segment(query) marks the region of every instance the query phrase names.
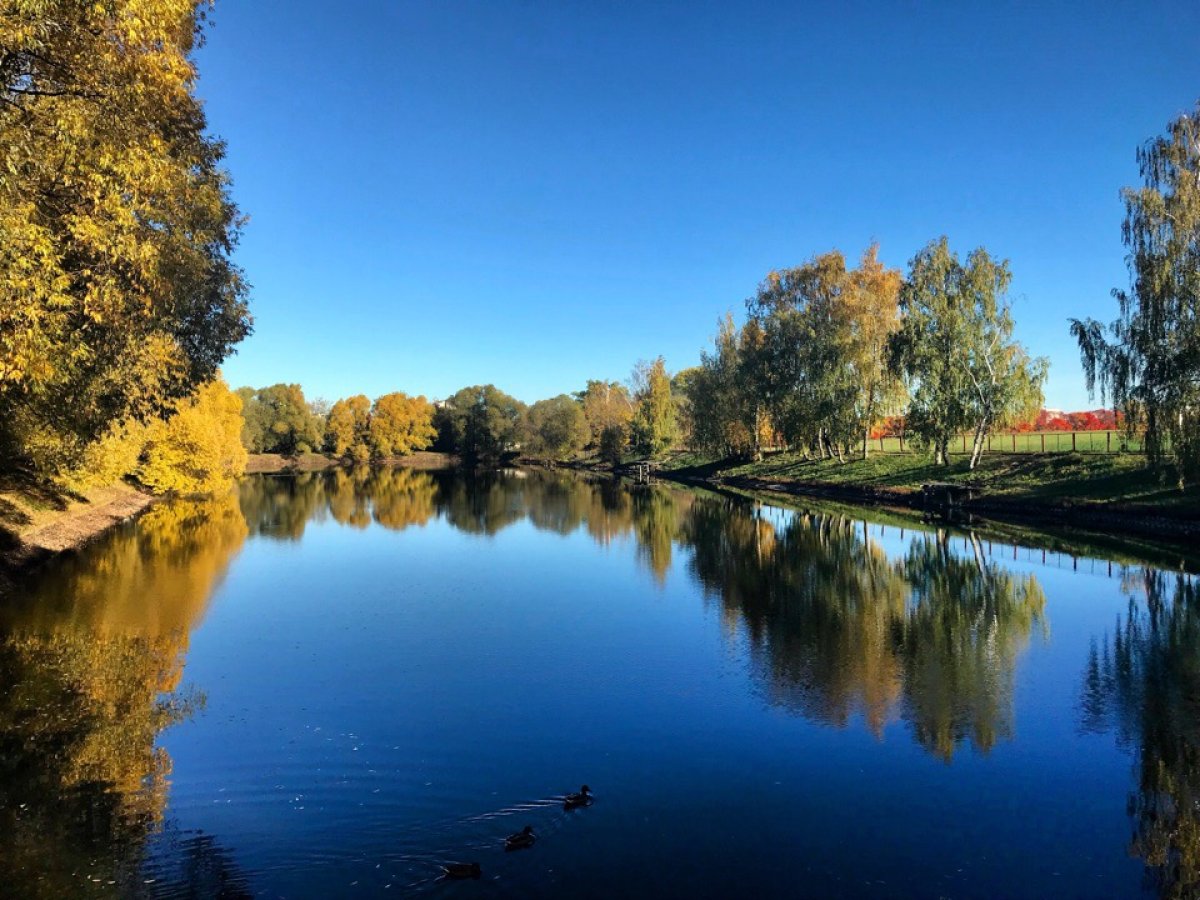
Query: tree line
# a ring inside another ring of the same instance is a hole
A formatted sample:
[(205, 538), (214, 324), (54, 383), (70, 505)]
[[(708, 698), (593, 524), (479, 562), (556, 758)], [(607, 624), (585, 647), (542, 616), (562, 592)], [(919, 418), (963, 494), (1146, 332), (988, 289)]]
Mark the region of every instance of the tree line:
[[(943, 236), (916, 252), (904, 272), (882, 265), (873, 246), (852, 267), (836, 249), (767, 276), (748, 300), (742, 325), (726, 317), (698, 366), (669, 374), (662, 358), (638, 364), (626, 383), (594, 379), (581, 390), (525, 405), (493, 385), (472, 385), (437, 403), (397, 392), (370, 400), (361, 394), (312, 410), (294, 385), (230, 392), (218, 375), (221, 364), (251, 329), (245, 277), (233, 260), (243, 218), (232, 198), (222, 142), (210, 135), (195, 90), (194, 50), (203, 37), (205, 3), (186, 0), (115, 0), (92, 4), (50, 0), (8, 6), (0, 16), (0, 359), (0, 468), (80, 488), (131, 474), (159, 490), (206, 490), (242, 472), (245, 452), (326, 452), (357, 461), (388, 458), (433, 446), (482, 463), (520, 452), (560, 459), (589, 448), (611, 462), (630, 452), (654, 455), (681, 444), (720, 454), (758, 455), (769, 444), (824, 458), (868, 454), (870, 433), (890, 417), (902, 418), (905, 435), (945, 464), (951, 438), (971, 434), (973, 468), (994, 430), (1034, 419), (1048, 368), (1014, 339), (1009, 264), (981, 247), (961, 257)], [(1115, 292), (1119, 317), (1107, 326), (1089, 318), (1070, 321), (1088, 382), (1130, 430), (1142, 430), (1150, 461), (1173, 469), (1181, 483), (1200, 474), (1200, 104), (1138, 150), (1142, 186), (1123, 190), (1129, 287)]]

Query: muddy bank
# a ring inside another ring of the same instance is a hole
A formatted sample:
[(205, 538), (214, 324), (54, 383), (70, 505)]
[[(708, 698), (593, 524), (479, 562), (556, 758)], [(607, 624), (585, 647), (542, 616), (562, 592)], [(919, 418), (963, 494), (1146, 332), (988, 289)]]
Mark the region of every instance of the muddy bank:
[[(246, 474), (294, 473), (318, 471), (351, 466), (347, 461), (320, 454), (304, 454), (292, 457), (275, 454), (250, 454), (247, 464)], [(451, 467), (455, 462), (454, 458), (448, 454), (426, 451), (421, 451), (408, 456), (390, 458), (373, 462), (372, 465), (426, 469), (442, 469)]]
[(81, 495), (59, 494), (49, 498), (21, 492), (5, 492), (3, 496), (5, 522), (0, 527), (0, 588), (8, 586), (16, 577), (58, 553), (78, 549), (110, 528), (140, 513), (156, 501), (156, 497), (131, 485), (118, 484)]

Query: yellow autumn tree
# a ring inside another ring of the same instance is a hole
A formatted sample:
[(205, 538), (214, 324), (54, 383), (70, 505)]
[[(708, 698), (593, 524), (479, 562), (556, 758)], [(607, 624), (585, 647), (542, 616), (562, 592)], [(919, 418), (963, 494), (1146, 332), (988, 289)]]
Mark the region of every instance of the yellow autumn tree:
[(0, 461), (52, 473), (79, 466), (89, 445), (105, 436), (113, 423), (162, 416), (215, 374), (220, 363), (249, 329), (244, 280), (231, 258), (241, 219), (230, 197), (222, 143), (206, 134), (204, 111), (193, 92), (197, 76), (192, 58), (206, 4), (197, 0), (20, 0), (0, 4), (0, 341)]
[(350, 456), (359, 461), (365, 462), (369, 456), (368, 435), (371, 407), (371, 402), (366, 396), (359, 394), (336, 402), (331, 409), (326, 423), (325, 444), (327, 450), (337, 456)]
[(183, 402), (169, 419), (154, 422), (149, 428), (142, 463), (136, 474), (140, 481), (157, 493), (173, 492), (184, 494), (216, 493), (231, 488), (233, 480), (245, 472), (247, 454), (241, 442), (241, 400), (219, 377), (205, 385), (191, 398)]
[(367, 439), (372, 455), (378, 458), (407, 455), (429, 447), (437, 435), (432, 423), (433, 407), (423, 396), (410, 397), (401, 392), (393, 392), (377, 398), (371, 410), (367, 431)]

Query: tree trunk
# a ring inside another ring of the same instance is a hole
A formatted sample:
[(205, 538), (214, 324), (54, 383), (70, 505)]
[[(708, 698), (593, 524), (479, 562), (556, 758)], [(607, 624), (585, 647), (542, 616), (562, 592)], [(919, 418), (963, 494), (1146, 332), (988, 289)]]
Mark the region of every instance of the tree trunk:
[(973, 441), (972, 453), (969, 465), (969, 470), (974, 470), (983, 452), (988, 422), (985, 420), (979, 423), (975, 430)]
[(941, 436), (935, 439), (935, 465), (943, 466), (948, 464), (948, 455), (947, 450), (948, 442), (948, 438)]
[(870, 428), (865, 428), (864, 431), (862, 447), (862, 457), (864, 460), (868, 459), (869, 453)]

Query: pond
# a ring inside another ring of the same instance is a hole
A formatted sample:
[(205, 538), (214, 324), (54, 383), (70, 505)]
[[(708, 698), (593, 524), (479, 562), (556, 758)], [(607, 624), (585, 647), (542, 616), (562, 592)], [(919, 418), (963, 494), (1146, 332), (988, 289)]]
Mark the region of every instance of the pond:
[[(245, 479), (234, 496), (163, 504), (44, 571), (0, 604), (0, 872), (6, 894), (19, 897), (698, 896), (863, 897), (1189, 897), (1200, 891), (1200, 587), (1185, 560), (1120, 547), (1073, 547), (1049, 536), (946, 529), (872, 511), (760, 500), (657, 484), (638, 487), (555, 472), (515, 470), (480, 476), (394, 469)], [(479, 862), (479, 879), (443, 880), (443, 864)], [(504, 837), (531, 825), (537, 840), (529, 849), (505, 853)], [(595, 795), (590, 806), (566, 810), (561, 797), (587, 783)]]

